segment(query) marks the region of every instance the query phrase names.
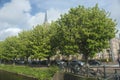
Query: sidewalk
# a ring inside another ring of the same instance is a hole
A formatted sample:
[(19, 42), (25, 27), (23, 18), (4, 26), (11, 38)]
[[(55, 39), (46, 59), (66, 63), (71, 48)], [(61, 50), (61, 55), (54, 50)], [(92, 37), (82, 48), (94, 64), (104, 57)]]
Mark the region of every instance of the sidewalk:
[(118, 62), (110, 62), (106, 63), (108, 62), (104, 62), (101, 64), (110, 65), (119, 65)]

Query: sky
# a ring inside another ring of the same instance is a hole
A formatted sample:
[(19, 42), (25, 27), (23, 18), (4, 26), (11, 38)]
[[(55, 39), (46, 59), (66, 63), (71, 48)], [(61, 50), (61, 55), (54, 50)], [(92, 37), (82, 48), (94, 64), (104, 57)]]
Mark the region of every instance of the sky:
[(5, 39), (9, 36), (13, 36), (16, 35), (23, 30), (27, 30), (31, 29), (35, 26), (39, 24), (43, 24), (45, 15), (46, 10), (47, 11), (48, 21), (49, 23), (56, 20), (61, 17), (59, 16), (62, 14), (67, 13), (70, 8), (77, 7), (78, 5), (82, 5), (86, 7), (91, 7), (95, 6), (96, 2), (98, 4), (99, 8), (104, 9), (108, 12), (110, 12), (110, 16), (111, 18), (116, 20), (117, 24), (116, 28), (119, 30), (120, 30), (120, 0), (0, 0), (0, 40), (4, 40)]

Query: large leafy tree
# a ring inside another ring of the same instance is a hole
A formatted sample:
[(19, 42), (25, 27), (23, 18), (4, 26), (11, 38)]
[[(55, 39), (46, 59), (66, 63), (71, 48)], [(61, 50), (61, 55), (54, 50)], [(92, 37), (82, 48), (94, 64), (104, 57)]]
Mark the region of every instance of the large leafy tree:
[(0, 42), (1, 49), (0, 47), (0, 54), (2, 54), (2, 58), (7, 59), (13, 59), (17, 57), (25, 59), (26, 58), (27, 59), (32, 56), (34, 58), (40, 59), (44, 58), (48, 58), (55, 54), (59, 51), (61, 54), (66, 55), (74, 54), (76, 53), (83, 54), (84, 57), (87, 62), (88, 58), (88, 57), (92, 57), (97, 53), (100, 51), (109, 47), (109, 40), (114, 37), (115, 37), (116, 30), (115, 25), (116, 27), (116, 22), (112, 20), (109, 16), (109, 12), (108, 14), (105, 10), (101, 9), (98, 8), (98, 4), (94, 7), (90, 8), (86, 8), (82, 6), (79, 6), (75, 8), (71, 8), (69, 12), (66, 14), (62, 15), (60, 19), (48, 26), (44, 25), (40, 25), (36, 26), (33, 30), (28, 31), (24, 31), (20, 33), (19, 33), (17, 37), (10, 37), (5, 40), (6, 41)]
[[(81, 55), (82, 53), (86, 61), (88, 60), (88, 57), (92, 57), (97, 53), (100, 51), (109, 47), (109, 40), (114, 37), (115, 37), (116, 29), (115, 27), (116, 25), (115, 21), (110, 18), (108, 13), (104, 10), (99, 8), (97, 4), (95, 7), (90, 8), (86, 8), (82, 6), (79, 6), (75, 8), (71, 8), (69, 12), (66, 14), (62, 15), (60, 19), (59, 19), (57, 24), (63, 29), (61, 30), (65, 30), (64, 33), (66, 35), (65, 40), (66, 41), (68, 42), (67, 47), (70, 47), (75, 45), (75, 50), (77, 50)], [(71, 42), (73, 39), (73, 45)], [(76, 45), (76, 43), (78, 47), (78, 51)], [(69, 50), (71, 49), (66, 48)], [(74, 49), (73, 46), (72, 48)], [(64, 48), (65, 50), (65, 47)]]
[(33, 50), (32, 50), (34, 54), (33, 57), (39, 58), (40, 59), (47, 58), (48, 59), (52, 56), (53, 56), (51, 45), (51, 42), (50, 41), (52, 36), (54, 32), (52, 26), (50, 25), (45, 26), (47, 25), (39, 25), (37, 26), (33, 29), (32, 34), (34, 42), (33, 43)]
[(64, 41), (64, 33), (61, 27), (60, 27), (55, 23), (53, 23), (51, 28), (53, 31), (53, 35), (51, 36), (50, 43), (52, 51), (52, 53), (56, 53), (55, 54), (59, 51), (61, 51), (62, 54), (64, 43), (65, 39)]
[(0, 41), (0, 60), (4, 59), (3, 58), (4, 49), (3, 51), (4, 47), (3, 49), (4, 44), (3, 46), (4, 41)]
[(42, 59), (48, 56), (46, 53), (48, 52), (48, 50), (49, 44), (48, 46), (46, 41), (49, 40), (47, 38), (46, 31), (43, 25), (39, 25), (37, 26), (33, 29), (32, 34), (34, 42), (33, 43), (33, 47), (32, 45), (33, 49), (32, 52), (35, 54), (31, 56), (35, 57), (33, 58), (37, 58)]
[(73, 34), (77, 31), (74, 29), (72, 29), (72, 26), (67, 26), (66, 27), (65, 22), (67, 25), (66, 20), (64, 17), (63, 19), (63, 15), (62, 18), (55, 22), (54, 27), (55, 25), (55, 27), (54, 31), (55, 29), (54, 34), (51, 38), (51, 46), (53, 51), (54, 49), (54, 52), (58, 52), (63, 55), (67, 55), (68, 57), (68, 55), (78, 53), (78, 47), (75, 40), (75, 34)]
[(8, 60), (13, 60), (13, 62), (19, 53), (18, 50), (18, 38), (15, 36), (13, 36), (11, 37), (6, 38), (2, 45), (2, 58)]
[(26, 59), (27, 61), (29, 57), (33, 54), (32, 51), (32, 45), (33, 45), (31, 41), (33, 38), (31, 35), (32, 35), (32, 31), (30, 30), (28, 31), (22, 31), (22, 32), (18, 34), (19, 44), (19, 53), (18, 57), (21, 59)]

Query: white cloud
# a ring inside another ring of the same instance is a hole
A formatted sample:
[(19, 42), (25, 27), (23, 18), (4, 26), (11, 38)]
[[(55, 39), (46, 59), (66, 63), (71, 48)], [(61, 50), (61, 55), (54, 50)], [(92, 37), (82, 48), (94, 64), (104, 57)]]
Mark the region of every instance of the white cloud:
[(60, 15), (65, 13), (69, 10), (66, 9), (64, 10), (54, 9), (56, 8), (52, 8), (47, 11), (48, 15), (48, 22), (54, 21), (58, 19), (59, 17), (60, 19)]
[(29, 13), (28, 13), (30, 10), (31, 9), (30, 4), (28, 0), (13, 0), (9, 3), (5, 4), (3, 8), (0, 9), (0, 21), (3, 22), (7, 22), (11, 24), (16, 24), (20, 25), (24, 23), (29, 17)]
[(114, 0), (116, 1), (112, 2), (111, 7), (111, 17), (115, 19), (116, 19), (117, 24), (117, 28), (119, 31), (117, 34), (117, 36), (120, 36), (118, 34), (120, 34), (120, 9), (119, 11), (120, 5), (120, 1), (118, 0)]
[[(13, 0), (10, 2), (5, 4), (0, 10), (0, 39), (4, 39), (8, 36), (15, 35), (23, 29), (31, 29), (32, 27), (37, 25), (38, 24), (42, 24), (44, 21), (45, 13), (41, 12), (36, 13), (35, 15), (31, 15), (30, 13), (31, 7), (29, 0)], [(47, 10), (48, 16), (48, 22), (54, 21), (58, 18), (61, 16), (59, 15), (65, 12), (64, 10), (60, 10), (52, 8)]]
[(38, 24), (42, 24), (44, 20), (45, 13), (40, 12), (36, 14), (37, 15), (31, 16), (31, 17), (28, 21), (28, 25), (32, 27), (32, 26), (36, 26)]
[(117, 20), (118, 24), (118, 26), (117, 26), (119, 29), (120, 31), (120, 12), (119, 7), (120, 9), (120, 4), (119, 0), (114, 0), (116, 1), (112, 2), (110, 9), (111, 15), (111, 17)]
[[(60, 16), (62, 14), (68, 11), (66, 10), (60, 10), (52, 8), (48, 10), (47, 11), (47, 15), (48, 21), (50, 24), (52, 20), (53, 21), (57, 20)], [(45, 16), (45, 13), (41, 12), (37, 13), (36, 15), (32, 16), (31, 17), (29, 21), (28, 19), (28, 24), (31, 26), (36, 26), (38, 24), (43, 24)]]
[(112, 8), (109, 10), (113, 13), (111, 14), (117, 17), (119, 15), (120, 17), (120, 12), (119, 7), (120, 9), (120, 4), (119, 0), (114, 0), (114, 3), (113, 0), (110, 8)]
[(21, 29), (17, 28), (9, 28), (5, 30), (3, 30), (3, 32), (8, 33), (12, 35), (16, 35), (17, 33), (21, 31)]
[(26, 24), (27, 22), (30, 18), (30, 16), (29, 11), (31, 10), (31, 6), (30, 5), (29, 0), (12, 0), (11, 2), (7, 3), (1, 8), (0, 9), (0, 39), (4, 39), (8, 36), (13, 35), (15, 34), (16, 36), (17, 32), (18, 32), (22, 29), (26, 29), (30, 27)]
[(7, 28), (9, 29), (5, 29), (0, 32), (0, 40), (4, 39), (9, 36), (13, 36), (18, 34), (21, 30), (22, 29), (17, 28)]
[(76, 0), (72, 1), (74, 0), (68, 0), (70, 1), (64, 0), (44, 0), (46, 1), (42, 0), (33, 0), (35, 1), (31, 0), (31, 3), (34, 4), (36, 4), (34, 5), (41, 9), (48, 9), (52, 8), (61, 9), (67, 9), (71, 7), (71, 4), (72, 6), (75, 2), (76, 4)]
[[(24, 29), (30, 29), (38, 24), (42, 24), (44, 21), (45, 13), (41, 12), (39, 12), (42, 11), (44, 11), (46, 8), (47, 10), (48, 18), (48, 22), (54, 21), (58, 19), (60, 16), (62, 14), (68, 11), (69, 8), (78, 6), (79, 4), (83, 5), (87, 7), (93, 6), (97, 3), (99, 4), (100, 8), (102, 8), (110, 12), (111, 12), (111, 17), (117, 20), (118, 24), (118, 28), (120, 28), (120, 12), (119, 8), (120, 6), (120, 2), (119, 0), (111, 1), (107, 1), (105, 2), (104, 0), (98, 1), (100, 0), (92, 0), (94, 1), (88, 0), (87, 1), (81, 0), (68, 1), (60, 0), (45, 0), (47, 1), (41, 0), (11, 0), (11, 2), (4, 4), (5, 5), (1, 8), (0, 9), (0, 39), (4, 39), (8, 36), (12, 35), (16, 35), (19, 32)], [(34, 9), (33, 5), (38, 7), (39, 8), (40, 11), (37, 11), (37, 14), (36, 12), (32, 12), (36, 14), (35, 15), (31, 15), (30, 13), (32, 9)], [(41, 9), (45, 9), (43, 10)]]

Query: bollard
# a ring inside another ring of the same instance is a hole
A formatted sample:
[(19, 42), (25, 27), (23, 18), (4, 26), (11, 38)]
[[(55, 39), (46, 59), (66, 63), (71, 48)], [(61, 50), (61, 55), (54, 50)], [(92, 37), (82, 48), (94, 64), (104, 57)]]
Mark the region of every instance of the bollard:
[(115, 69), (115, 74), (117, 74), (117, 69)]
[(89, 77), (89, 68), (87, 64), (87, 77)]
[(117, 78), (117, 69), (115, 69), (115, 74), (114, 72), (115, 76), (115, 80), (119, 80)]
[(104, 79), (106, 79), (106, 66), (105, 65), (103, 66), (104, 72)]

